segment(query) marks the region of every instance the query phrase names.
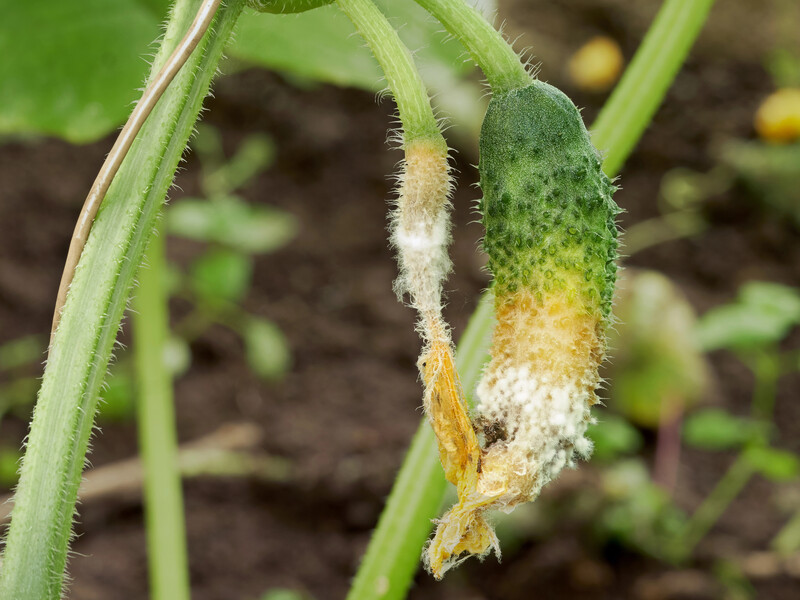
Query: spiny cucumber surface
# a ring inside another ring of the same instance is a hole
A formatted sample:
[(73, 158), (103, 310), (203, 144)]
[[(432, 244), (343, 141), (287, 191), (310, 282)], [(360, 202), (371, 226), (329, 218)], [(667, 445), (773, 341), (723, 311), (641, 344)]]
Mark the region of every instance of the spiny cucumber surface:
[(616, 273), (617, 233), (615, 218), (619, 211), (612, 198), (614, 187), (602, 170), (599, 154), (593, 147), (577, 108), (559, 89), (536, 80), (532, 85), (492, 99), (483, 124), (480, 145), (480, 171), (483, 196), (480, 207), (486, 231), (484, 247), (489, 257), (489, 269), (493, 273), (496, 298), (502, 298), (522, 288), (530, 290), (539, 302), (550, 293), (565, 293), (592, 312), (599, 310), (605, 319), (610, 315)]
[(465, 440), (458, 471), (448, 472), (448, 478), (456, 484), (460, 501), (438, 521), (437, 530), (425, 553), (426, 563), (437, 578), (467, 555), (483, 555), (493, 549), (499, 553), (499, 542), (484, 514), (487, 509), (512, 510), (517, 504), (533, 500), (564, 467), (574, 465), (574, 456), (589, 456), (592, 446), (585, 436), (600, 379), (597, 370), (603, 361), (615, 282), (618, 241), (615, 218), (619, 211), (612, 198), (614, 186), (603, 172), (599, 154), (592, 145), (578, 110), (562, 92), (547, 84), (535, 80), (528, 86), (493, 97), (489, 105), (480, 138), (481, 210), (486, 230), (484, 244), (492, 274), (496, 321), (490, 359), (476, 390), (477, 404), (471, 430), (453, 428), (449, 444), (456, 447), (459, 439)]

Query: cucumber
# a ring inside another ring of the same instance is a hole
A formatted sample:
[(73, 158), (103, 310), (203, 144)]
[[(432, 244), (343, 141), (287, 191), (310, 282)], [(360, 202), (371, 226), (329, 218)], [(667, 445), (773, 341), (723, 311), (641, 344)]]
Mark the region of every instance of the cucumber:
[(480, 207), (486, 232), (483, 245), (489, 257), (489, 269), (493, 275), (495, 296), (499, 301), (522, 289), (530, 290), (539, 305), (547, 295), (559, 293), (567, 295), (589, 313), (596, 314), (605, 322), (609, 318), (616, 276), (617, 242), (616, 215), (620, 212), (612, 197), (615, 187), (602, 171), (600, 156), (593, 146), (577, 108), (559, 89), (536, 80), (531, 85), (491, 99), (482, 128), (480, 142), (480, 173), (483, 196)]
[(438, 528), (424, 556), (427, 565), (438, 579), (466, 554), (483, 555), (493, 549), (499, 553), (497, 538), (483, 513), (491, 508), (509, 511), (519, 504), (535, 499), (542, 487), (579, 456), (589, 456), (592, 444), (585, 436), (600, 379), (598, 369), (604, 356), (617, 268), (618, 245), (616, 219), (619, 210), (612, 198), (615, 187), (601, 169), (601, 162), (576, 107), (561, 91), (543, 82), (533, 81), (530, 85), (495, 96), (489, 103), (480, 138), (481, 211), (486, 231), (483, 243), (493, 280), (496, 323), (492, 339), (491, 358), (478, 385), (476, 413), (472, 422), (480, 444), (479, 457), (455, 476), (460, 501), (438, 521)]
[[(484, 461), (495, 479), (506, 477), (502, 497), (495, 500), (495, 506), (510, 507), (519, 502), (531, 500), (565, 466), (573, 466), (574, 455), (589, 456), (592, 443), (583, 436), (591, 420), (590, 407), (597, 402), (595, 391), (600, 383), (598, 370), (604, 356), (616, 278), (618, 250), (617, 207), (612, 198), (615, 187), (602, 170), (601, 160), (574, 104), (557, 88), (536, 80), (531, 85), (497, 96), (489, 103), (480, 138), (481, 209), (486, 230), (483, 244), (492, 274), (497, 322), (493, 335), (492, 358), (478, 386), (478, 413), (485, 430), (505, 433), (484, 438)], [(526, 476), (508, 475), (509, 470)]]

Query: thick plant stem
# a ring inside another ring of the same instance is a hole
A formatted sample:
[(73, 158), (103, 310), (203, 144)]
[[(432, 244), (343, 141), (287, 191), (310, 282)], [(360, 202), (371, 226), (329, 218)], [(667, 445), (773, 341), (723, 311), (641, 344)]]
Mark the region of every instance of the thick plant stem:
[(595, 122), (592, 140), (595, 146), (605, 154), (604, 168), (608, 174), (616, 174), (620, 169), (651, 121), (707, 18), (714, 0), (666, 0), (662, 6), (625, 73)]
[(177, 73), (183, 66), (208, 28), (219, 6), (220, 0), (205, 0), (198, 11), (188, 31), (161, 68), (151, 80), (118, 137), (102, 166), (87, 196), (74, 230), (58, 290), (51, 331), (51, 340), (58, 326), (65, 301), (76, 268), (98, 210), (114, 178), (138, 133), (156, 104)]
[(133, 319), (134, 354), (138, 392), (138, 417), (139, 443), (144, 475), (144, 501), (150, 585), (150, 599), (155, 600), (188, 600), (190, 595), (185, 523), (177, 445), (172, 383), (171, 377), (165, 366), (164, 355), (169, 324), (165, 278), (165, 240), (158, 234), (149, 243), (145, 263), (138, 271), (139, 285), (134, 302), (135, 311)]
[(260, 12), (280, 14), (300, 13), (332, 3), (335, 0), (248, 0), (248, 6)]
[[(61, 596), (76, 496), (100, 391), (134, 275), (183, 152), (220, 59), (225, 43), (243, 6), (243, 0), (228, 0), (215, 17), (215, 26), (205, 36), (150, 115), (110, 187), (93, 226), (73, 279), (58, 329), (53, 338), (23, 460), (0, 578), (0, 597), (18, 600), (55, 600)], [(189, 27), (200, 4), (197, 0), (179, 0), (172, 12), (164, 40), (153, 66), (154, 73), (162, 66)]]
[(493, 28), (479, 12), (467, 4), (465, 0), (415, 0), (443, 24), (449, 33), (461, 41), (467, 48), (473, 59), (483, 71), (492, 89), (493, 94), (500, 94), (529, 85), (531, 78), (520, 58), (500, 32)]
[[(426, 501), (409, 505), (408, 500), (429, 487), (444, 490), (439, 470), (436, 442), (433, 436), (418, 432), (413, 441), (401, 470), (401, 475), (413, 467), (420, 475), (416, 477), (398, 477), (347, 600), (362, 600), (377, 598), (404, 598), (418, 564), (385, 551), (387, 544), (420, 551), (432, 527), (430, 520), (435, 517), (441, 505), (442, 497), (425, 494)], [(612, 145), (604, 147), (613, 158), (607, 157), (603, 168), (610, 177), (616, 175), (658, 106), (685, 57), (685, 53), (665, 54), (658, 67), (666, 73), (658, 94), (647, 94), (641, 99), (626, 95), (635, 93), (644, 85), (626, 74), (623, 79), (631, 79), (624, 93), (614, 93), (603, 110), (608, 116), (596, 124), (594, 131), (595, 140), (613, 140)], [(469, 335), (470, 332), (491, 331), (492, 312), (485, 296), (458, 347), (458, 363), (467, 397), (475, 386), (488, 356), (489, 336)], [(673, 13), (669, 5), (694, 6), (695, 17), (684, 21), (690, 29), (686, 33), (675, 31), (673, 35), (681, 37), (687, 52), (708, 14), (711, 0), (666, 0), (662, 13)], [(627, 139), (628, 150), (617, 155), (614, 144), (621, 143)], [(437, 0), (417, 0), (432, 12)], [(633, 103), (641, 104), (633, 119), (626, 109)], [(630, 129), (630, 134), (614, 135), (616, 129)], [(452, 0), (462, 11), (468, 8), (463, 2)], [(414, 526), (418, 521), (427, 523), (425, 529)], [(633, 60), (640, 62), (640, 48)], [(647, 74), (640, 71), (635, 76), (640, 78)], [(428, 426), (424, 421), (420, 427), (425, 430)], [(478, 45), (464, 40), (466, 45)]]

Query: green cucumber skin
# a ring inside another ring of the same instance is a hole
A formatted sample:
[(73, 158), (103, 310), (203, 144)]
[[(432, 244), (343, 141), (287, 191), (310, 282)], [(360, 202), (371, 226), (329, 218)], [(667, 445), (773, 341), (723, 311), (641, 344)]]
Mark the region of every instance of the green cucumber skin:
[(482, 126), (480, 141), (480, 177), (483, 196), (480, 207), (486, 232), (483, 245), (489, 257), (489, 268), (494, 277), (494, 291), (498, 299), (523, 289), (531, 291), (540, 304), (543, 297), (559, 292), (578, 300), (587, 311), (601, 314), (604, 320), (610, 317), (617, 267), (618, 232), (615, 219), (620, 210), (612, 198), (615, 187), (603, 172), (599, 154), (592, 144), (579, 112), (569, 98), (555, 87), (537, 80), (530, 85), (492, 98)]

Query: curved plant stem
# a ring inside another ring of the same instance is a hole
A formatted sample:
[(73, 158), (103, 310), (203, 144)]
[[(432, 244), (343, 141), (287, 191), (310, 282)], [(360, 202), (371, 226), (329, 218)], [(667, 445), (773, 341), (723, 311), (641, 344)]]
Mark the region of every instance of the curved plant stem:
[(138, 392), (137, 396), (139, 443), (144, 475), (144, 499), (151, 600), (189, 600), (190, 594), (186, 537), (173, 401), (172, 379), (165, 366), (164, 355), (169, 323), (165, 277), (165, 244), (162, 236), (155, 234), (149, 244), (145, 263), (138, 271), (139, 285), (134, 303), (136, 311), (133, 316), (134, 356)]
[(204, 0), (187, 32), (161, 69), (147, 86), (105, 160), (87, 196), (73, 232), (67, 257), (59, 286), (51, 330), (51, 342), (59, 323), (66, 298), (76, 268), (98, 210), (114, 178), (138, 133), (167, 87), (192, 53), (209, 26), (221, 0)]
[[(182, 154), (222, 54), (222, 50), (243, 5), (243, 0), (230, 0), (217, 13), (214, 27), (205, 35), (152, 112), (110, 186), (78, 264), (58, 329), (52, 342), (22, 465), (0, 578), (0, 597), (18, 600), (51, 600), (60, 599), (78, 485), (84, 463), (100, 390), (135, 273)], [(195, 0), (179, 0), (173, 10), (163, 42), (153, 68), (154, 74), (162, 67), (190, 25), (200, 3)]]
[[(417, 558), (431, 528), (430, 520), (438, 513), (445, 487), (438, 466), (438, 457), (435, 437), (424, 432), (429, 426), (424, 421), (411, 446), (354, 582), (347, 600), (396, 599), (404, 597), (419, 563)], [(615, 91), (603, 111), (605, 117), (595, 125), (594, 140), (611, 140), (604, 168), (609, 177), (616, 175), (657, 108), (708, 14), (712, 0), (667, 0), (652, 28), (662, 39), (673, 36), (681, 39), (684, 52), (667, 53), (659, 57), (658, 93), (645, 92), (646, 81), (652, 81), (652, 76), (641, 70), (623, 76), (624, 93)], [(488, 358), (489, 337), (482, 334), (491, 330), (491, 310), (485, 296), (472, 318), (458, 348), (458, 362), (464, 388), (468, 395), (476, 385), (482, 366)], [(680, 22), (690, 29), (685, 32), (673, 31), (666, 35), (664, 15), (682, 14), (684, 18)], [(416, 0), (431, 12), (438, 6), (453, 4), (454, 10), (467, 10), (467, 6), (459, 0)], [(393, 545), (411, 552), (416, 549), (414, 561), (386, 549)], [(425, 493), (422, 501), (413, 501), (416, 495), (431, 488), (442, 492), (438, 495)], [(652, 52), (649, 47), (638, 50), (631, 67), (641, 63), (640, 52)], [(615, 150), (617, 144), (627, 144), (627, 150), (621, 153)], [(462, 40), (469, 48), (478, 42)], [(627, 111), (633, 103), (638, 107), (635, 111)], [(418, 527), (418, 522), (424, 522), (426, 527)], [(623, 133), (615, 134), (617, 129), (623, 129)]]
[(418, 139), (436, 139), (446, 153), (447, 148), (432, 109), (426, 88), (417, 70), (410, 53), (400, 39), (397, 33), (372, 0), (337, 0), (338, 5), (348, 16), (375, 56), (385, 75), (389, 89), (397, 105), (403, 131), (403, 138), (405, 146)]
[(604, 168), (607, 174), (617, 174), (647, 127), (681, 66), (708, 16), (714, 0), (666, 0), (659, 11), (629, 66), (594, 124), (592, 141), (601, 152), (605, 152)]
[(500, 32), (493, 28), (479, 12), (470, 6), (463, 0), (415, 0), (443, 24), (449, 33), (461, 41), (467, 48), (473, 59), (483, 71), (492, 89), (493, 94), (501, 94), (531, 84), (531, 78), (520, 58)]

